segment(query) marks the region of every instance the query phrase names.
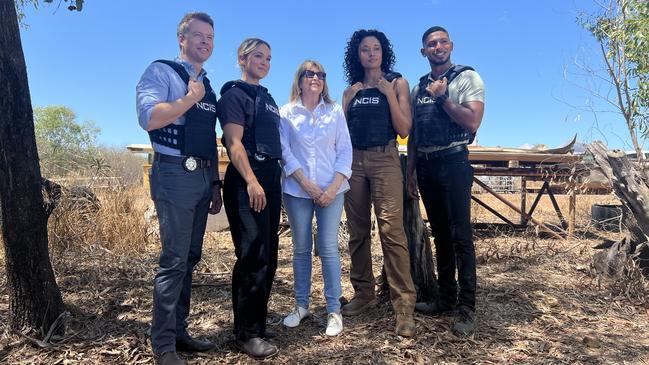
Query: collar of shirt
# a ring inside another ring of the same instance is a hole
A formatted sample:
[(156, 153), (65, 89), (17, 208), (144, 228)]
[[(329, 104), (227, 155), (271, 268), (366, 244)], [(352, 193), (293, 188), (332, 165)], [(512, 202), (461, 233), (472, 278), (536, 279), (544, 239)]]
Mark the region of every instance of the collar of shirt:
[(441, 80), (442, 78), (447, 76), (448, 72), (455, 66), (455, 64), (451, 64), (447, 70), (445, 71), (440, 75), (439, 79), (435, 79), (432, 75), (432, 70), (428, 75), (428, 80), (431, 81)]
[(186, 70), (189, 73), (190, 77), (196, 77), (196, 80), (201, 81), (205, 77), (207, 73), (204, 67), (202, 68), (200, 73), (196, 76), (196, 71), (193, 64), (185, 60), (180, 57), (176, 57), (174, 61), (182, 65)]
[[(319, 110), (323, 110), (327, 106), (326, 105), (323, 98), (321, 96), (319, 102), (316, 106), (313, 111), (314, 115), (316, 113), (315, 112)], [(301, 98), (299, 98), (292, 106), (292, 108), (300, 108), (309, 111), (303, 104)]]

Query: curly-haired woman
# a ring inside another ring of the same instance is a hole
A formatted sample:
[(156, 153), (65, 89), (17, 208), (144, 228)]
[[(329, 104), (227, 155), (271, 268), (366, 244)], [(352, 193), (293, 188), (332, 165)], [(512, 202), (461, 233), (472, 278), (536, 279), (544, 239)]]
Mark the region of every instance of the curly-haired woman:
[(370, 205), (374, 205), (384, 257), (384, 264), (392, 304), (396, 317), (395, 333), (402, 336), (413, 336), (415, 332), (413, 314), (416, 295), (410, 272), (409, 254), (403, 224), (403, 180), (395, 136), (407, 137), (411, 126), (411, 114), (408, 82), (393, 70), (395, 58), (391, 45), (385, 34), (379, 31), (362, 29), (354, 32), (346, 47), (344, 66), (345, 75), (349, 86), (343, 94), (343, 105), (353, 146), (352, 176), (349, 181), (350, 189), (346, 194), (344, 204), (350, 235), (349, 247), (352, 264), (350, 278), (355, 292), (351, 301), (341, 309), (344, 316), (358, 315), (376, 303), (375, 292), (375, 280), (372, 270)]

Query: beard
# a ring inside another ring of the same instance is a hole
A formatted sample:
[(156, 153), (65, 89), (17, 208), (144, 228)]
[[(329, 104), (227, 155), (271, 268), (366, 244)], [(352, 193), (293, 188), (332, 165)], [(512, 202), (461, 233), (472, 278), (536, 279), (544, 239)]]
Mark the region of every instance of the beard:
[(430, 64), (434, 66), (440, 66), (445, 64), (450, 61), (450, 56), (447, 56), (445, 59), (441, 60), (434, 59), (428, 58)]

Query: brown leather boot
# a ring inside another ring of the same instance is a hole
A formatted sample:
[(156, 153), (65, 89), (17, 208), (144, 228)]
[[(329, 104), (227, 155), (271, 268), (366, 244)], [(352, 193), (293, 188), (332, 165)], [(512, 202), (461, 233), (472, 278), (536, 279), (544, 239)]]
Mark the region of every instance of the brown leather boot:
[(254, 358), (254, 359), (261, 360), (274, 356), (278, 353), (278, 348), (263, 339), (259, 337), (255, 337), (244, 341), (242, 340), (236, 340), (235, 345), (239, 350)]
[(186, 365), (187, 363), (179, 357), (175, 351), (170, 351), (168, 352), (164, 352), (162, 353), (158, 356), (156, 356), (155, 364), (158, 365)]
[(395, 334), (405, 337), (410, 337), (414, 336), (416, 331), (416, 327), (414, 319), (412, 314), (399, 313), (396, 316)]
[(376, 306), (377, 302), (376, 297), (368, 297), (354, 296), (349, 302), (341, 308), (341, 312), (343, 316), (355, 316), (360, 314), (364, 312), (372, 306)]

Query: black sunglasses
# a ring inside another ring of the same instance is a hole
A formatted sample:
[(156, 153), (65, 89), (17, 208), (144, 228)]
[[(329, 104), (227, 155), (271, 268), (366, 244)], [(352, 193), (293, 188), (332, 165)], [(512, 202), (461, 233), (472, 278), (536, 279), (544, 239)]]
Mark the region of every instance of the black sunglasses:
[(314, 78), (317, 74), (318, 79), (323, 80), (327, 79), (326, 78), (326, 73), (324, 72), (316, 72), (309, 70), (305, 70), (303, 75), (307, 78), (311, 79)]

